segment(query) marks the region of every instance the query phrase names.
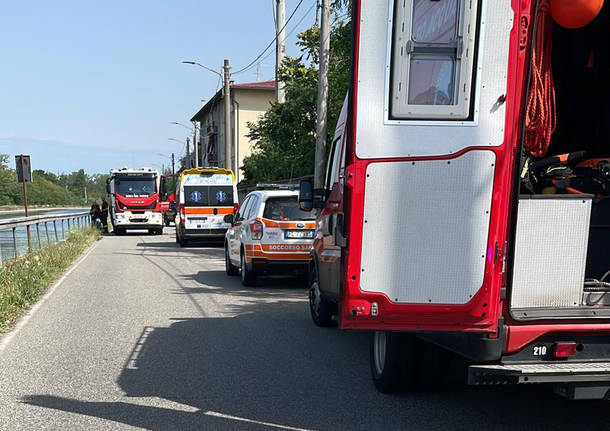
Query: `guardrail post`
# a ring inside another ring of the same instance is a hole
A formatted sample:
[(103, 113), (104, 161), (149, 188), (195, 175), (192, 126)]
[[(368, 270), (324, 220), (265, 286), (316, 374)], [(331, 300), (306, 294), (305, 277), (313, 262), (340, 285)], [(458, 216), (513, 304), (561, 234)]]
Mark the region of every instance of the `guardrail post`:
[(31, 247), (31, 238), (30, 229), (30, 225), (26, 225), (27, 240), (28, 248), (28, 252), (30, 252), (32, 248)]
[(48, 228), (48, 222), (46, 221), (44, 222), (45, 228), (45, 229), (47, 240), (47, 244), (50, 244), (50, 238)]
[(14, 227), (12, 228), (13, 238), (14, 256), (15, 259), (17, 259), (18, 255), (17, 243), (16, 232), (16, 227)]
[(53, 220), (53, 228), (55, 236), (56, 242), (60, 241), (59, 240), (58, 237), (57, 229), (56, 220)]
[(38, 240), (39, 249), (42, 248), (40, 234), (40, 230), (39, 223), (36, 223), (37, 238)]
[(67, 220), (68, 234), (69, 232), (71, 227), (70, 226), (70, 218), (68, 218)]

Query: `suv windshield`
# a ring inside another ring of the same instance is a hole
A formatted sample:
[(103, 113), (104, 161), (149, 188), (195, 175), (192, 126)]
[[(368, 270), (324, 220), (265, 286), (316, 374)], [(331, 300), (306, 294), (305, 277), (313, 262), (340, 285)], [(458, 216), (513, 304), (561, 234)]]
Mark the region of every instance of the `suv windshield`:
[(117, 192), (119, 195), (126, 196), (148, 197), (156, 193), (156, 186), (154, 178), (150, 177), (146, 178), (142, 177), (136, 178), (131, 178), (119, 178), (117, 186)]
[(314, 212), (306, 212), (301, 210), (298, 205), (298, 201), (296, 197), (284, 197), (280, 198), (270, 198), (266, 200), (263, 218), (279, 221), (304, 220), (313, 220), (316, 218)]

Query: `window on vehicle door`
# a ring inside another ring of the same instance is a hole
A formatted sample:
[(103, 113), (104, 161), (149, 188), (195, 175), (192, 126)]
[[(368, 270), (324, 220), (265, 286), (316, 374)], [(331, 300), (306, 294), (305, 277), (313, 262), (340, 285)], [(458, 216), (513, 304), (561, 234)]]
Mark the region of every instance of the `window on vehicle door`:
[(391, 113), (395, 119), (451, 119), (462, 120), (469, 119), (473, 84), (473, 64), (475, 56), (478, 0), (396, 0), (396, 8), (394, 28)]
[(244, 215), (246, 212), (251, 201), (251, 196), (248, 196), (243, 203), (236, 214), (235, 222), (236, 221), (240, 221), (244, 219)]
[(326, 180), (326, 189), (330, 190), (335, 182), (338, 181), (338, 170), (340, 165), (341, 143), (341, 136), (333, 141), (329, 158), (327, 165)]
[(244, 214), (244, 218), (248, 220), (249, 220), (255, 217), (257, 213), (258, 208), (258, 204), (260, 200), (259, 196), (254, 195), (251, 199), (251, 204), (250, 204), (248, 209), (247, 210)]

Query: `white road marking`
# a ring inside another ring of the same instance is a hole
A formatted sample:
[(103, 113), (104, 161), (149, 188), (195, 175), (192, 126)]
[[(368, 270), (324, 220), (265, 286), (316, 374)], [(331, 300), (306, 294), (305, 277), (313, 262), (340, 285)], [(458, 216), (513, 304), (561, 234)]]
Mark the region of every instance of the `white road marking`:
[(249, 423), (282, 429), (286, 430), (299, 431), (313, 431), (313, 430), (302, 428), (288, 426), (271, 423), (254, 420), (235, 416), (229, 415), (224, 414), (212, 411), (207, 411), (204, 415), (220, 418), (233, 420), (242, 422)]
[(19, 320), (15, 327), (0, 340), (0, 354), (4, 350), (15, 336), (27, 323), (36, 312), (48, 299), (63, 282), (91, 253), (99, 244), (101, 239), (94, 244), (74, 263), (67, 270), (48, 290), (45, 295), (32, 306)]

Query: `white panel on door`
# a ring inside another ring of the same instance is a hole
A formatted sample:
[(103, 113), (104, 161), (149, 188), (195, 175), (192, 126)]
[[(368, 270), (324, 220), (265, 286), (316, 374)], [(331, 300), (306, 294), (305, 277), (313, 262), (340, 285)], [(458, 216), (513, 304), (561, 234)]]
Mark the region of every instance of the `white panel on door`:
[(372, 163), (368, 166), (366, 177), (362, 250), (361, 287), (362, 291), (384, 293), (392, 302), (407, 303), (465, 304), (478, 292), (482, 285), (486, 260), (490, 214), (495, 168), (495, 155), (491, 150), (470, 151), (455, 159), (413, 162), (394, 162)]
[(538, 308), (571, 308), (580, 306), (583, 292), (592, 201), (591, 197), (559, 196), (544, 196), (534, 199), (520, 199), (518, 208), (511, 301), (511, 309)]

